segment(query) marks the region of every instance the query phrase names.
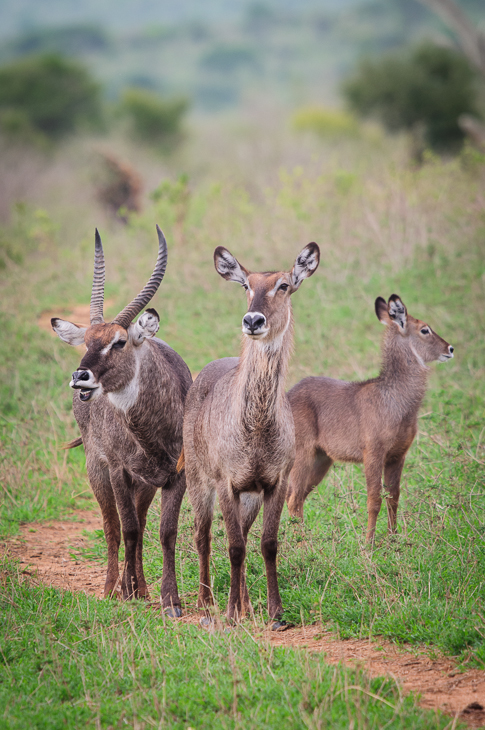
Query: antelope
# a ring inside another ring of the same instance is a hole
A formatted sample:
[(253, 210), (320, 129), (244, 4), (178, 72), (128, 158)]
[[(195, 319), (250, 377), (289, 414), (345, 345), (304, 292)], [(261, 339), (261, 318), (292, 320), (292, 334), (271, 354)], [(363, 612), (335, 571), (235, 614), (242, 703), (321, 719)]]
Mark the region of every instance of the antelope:
[(321, 482), (334, 461), (363, 463), (366, 481), (368, 518), (366, 539), (369, 544), (374, 541), (376, 522), (381, 507), (383, 486), (382, 475), (384, 471), (384, 489), (390, 494), (387, 498), (388, 533), (397, 532), (397, 514), (400, 491), (400, 481), (406, 455), (416, 435), (418, 411), (425, 394), (429, 369), (427, 363), (434, 361), (445, 362), (453, 357), (454, 348), (432, 330), (429, 325), (409, 315), (399, 295), (392, 294), (387, 303), (381, 296), (375, 300), (375, 311), (380, 322), (386, 326), (382, 349), (382, 365), (378, 377), (362, 382), (346, 382), (325, 377), (307, 377), (294, 386), (288, 393), (295, 423), (296, 441), (296, 457), (289, 481), (287, 501), (290, 514), (302, 518), (304, 501), (313, 488)]
[[(273, 628), (279, 628), (282, 609), (276, 570), (277, 535), (289, 477), (295, 454), (295, 438), (292, 414), (284, 389), (293, 336), (293, 321), (290, 297), (318, 267), (320, 255), (318, 245), (310, 242), (299, 254), (291, 271), (249, 273), (224, 246), (217, 247), (214, 254), (215, 270), (225, 279), (242, 285), (247, 294), (248, 310), (242, 321), (243, 342), (240, 356), (221, 359), (208, 364), (200, 373), (188, 392), (184, 420), (184, 450), (180, 457), (179, 469), (184, 463), (189, 497), (195, 513), (195, 541), (199, 556), (200, 581), (197, 606), (206, 610), (213, 602), (210, 585), (209, 565), (214, 504), (217, 494), (228, 536), (231, 571), (227, 619), (235, 622), (251, 609), (244, 568), (248, 532), (264, 502), (261, 548), (266, 567), (269, 617), (275, 621)], [(207, 615), (202, 621), (209, 622)]]
[(71, 442), (70, 447), (84, 443), (89, 481), (101, 509), (108, 552), (108, 565), (103, 597), (115, 596), (119, 581), (118, 556), (120, 541), (120, 518), (125, 550), (125, 559), (121, 584), (122, 598), (149, 597), (143, 570), (142, 551), (147, 512), (158, 488), (162, 488), (162, 505), (160, 536), (163, 552), (161, 603), (168, 616), (181, 616), (181, 608), (175, 573), (175, 546), (180, 507), (185, 490), (185, 475), (176, 471), (177, 458), (182, 447), (183, 413), (185, 398), (192, 381), (190, 371), (181, 357), (163, 341), (153, 337), (159, 329), (159, 316), (155, 309), (147, 309), (134, 324), (135, 318), (153, 298), (164, 276), (167, 260), (167, 245), (162, 231), (157, 227), (159, 245), (157, 262), (151, 277), (138, 296), (110, 322), (105, 322), (103, 314), (105, 267), (101, 237), (96, 229), (94, 273), (90, 309), (90, 326), (84, 327), (56, 318), (51, 319), (52, 327), (62, 340), (74, 346), (84, 343), (87, 349), (77, 370), (72, 374), (73, 408), (82, 438)]

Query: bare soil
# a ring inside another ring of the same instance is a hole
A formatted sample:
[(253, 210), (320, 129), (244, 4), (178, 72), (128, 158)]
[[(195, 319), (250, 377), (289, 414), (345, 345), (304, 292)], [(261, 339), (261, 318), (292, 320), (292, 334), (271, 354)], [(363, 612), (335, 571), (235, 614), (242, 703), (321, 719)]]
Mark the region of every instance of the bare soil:
[[(390, 676), (397, 680), (405, 693), (413, 692), (420, 695), (419, 703), (424, 708), (441, 710), (465, 722), (472, 728), (485, 728), (485, 670), (459, 670), (452, 659), (435, 654), (431, 657), (425, 649), (408, 646), (397, 646), (378, 637), (372, 640), (341, 640), (323, 626), (315, 625), (289, 629), (283, 632), (264, 632), (264, 638), (276, 646), (305, 648), (312, 652), (322, 652), (330, 664), (342, 664), (361, 667), (373, 676)], [(103, 528), (100, 513), (89, 510), (74, 512), (73, 520), (23, 525), (18, 535), (0, 545), (0, 552), (7, 552), (19, 560), (22, 573), (56, 588), (81, 592), (102, 598), (106, 567), (79, 558), (78, 551), (88, 543), (82, 532)], [(181, 620), (187, 623), (197, 623), (201, 616), (193, 610)]]

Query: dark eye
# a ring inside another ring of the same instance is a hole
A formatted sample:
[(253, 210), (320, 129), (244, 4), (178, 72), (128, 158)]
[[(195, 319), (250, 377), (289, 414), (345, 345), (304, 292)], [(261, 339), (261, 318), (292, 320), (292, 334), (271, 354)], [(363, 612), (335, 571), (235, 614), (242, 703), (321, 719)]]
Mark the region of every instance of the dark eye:
[(426, 335), (430, 334), (430, 330), (427, 328), (423, 328), (419, 331), (424, 335)]
[(127, 341), (121, 340), (119, 340), (112, 345), (112, 349), (120, 350), (125, 346), (126, 342)]
[(288, 290), (289, 286), (287, 283), (284, 283), (279, 286), (278, 291), (282, 291), (284, 292)]
[(245, 283), (243, 284), (242, 285), (246, 292), (247, 291), (248, 291), (249, 288), (247, 284)]

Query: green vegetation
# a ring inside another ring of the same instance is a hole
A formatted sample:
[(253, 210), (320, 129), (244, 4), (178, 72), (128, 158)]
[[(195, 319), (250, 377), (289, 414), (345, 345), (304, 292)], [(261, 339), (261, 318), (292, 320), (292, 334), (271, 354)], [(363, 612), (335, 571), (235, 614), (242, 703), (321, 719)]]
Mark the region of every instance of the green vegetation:
[(343, 85), (344, 95), (353, 111), (364, 116), (374, 115), (390, 130), (424, 130), (424, 143), (434, 150), (447, 150), (455, 148), (463, 139), (464, 135), (458, 124), (458, 117), (463, 113), (478, 114), (477, 90), (475, 86), (475, 75), (468, 62), (462, 55), (452, 49), (425, 43), (411, 51), (389, 54), (373, 60), (364, 60), (353, 77)]
[[(84, 450), (61, 451), (58, 446), (78, 434), (72, 415), (68, 380), (81, 355), (38, 327), (38, 316), (68, 316), (72, 306), (88, 303), (91, 285), (94, 224), (100, 225), (108, 265), (106, 317), (113, 316), (144, 283), (156, 257), (155, 222), (162, 226), (169, 242), (169, 265), (154, 305), (161, 314), (160, 335), (181, 354), (195, 373), (212, 359), (237, 353), (245, 299), (241, 291), (219, 279), (212, 266), (212, 249), (222, 242), (246, 265), (256, 269), (290, 266), (301, 246), (314, 239), (322, 246), (320, 271), (294, 296), (295, 344), (288, 385), (314, 372), (351, 380), (374, 376), (378, 370), (381, 327), (372, 309), (376, 296), (399, 292), (412, 314), (425, 320), (457, 348), (454, 361), (432, 367), (418, 435), (404, 470), (397, 538), (387, 538), (385, 510), (379, 517), (375, 549), (365, 548), (366, 495), (362, 468), (339, 464), (307, 501), (304, 524), (283, 515), (280, 533), (279, 575), (287, 620), (297, 623), (319, 621), (342, 636), (381, 636), (453, 655), (464, 666), (484, 666), (485, 516), (483, 414), (485, 390), (483, 305), (485, 273), (483, 210), (479, 200), (485, 173), (483, 156), (467, 151), (449, 162), (427, 155), (420, 169), (409, 168), (403, 138), (314, 138), (258, 128), (229, 133), (224, 126), (199, 131), (188, 156), (182, 147), (166, 166), (169, 171), (142, 214), (131, 214), (125, 229), (108, 228), (88, 199), (77, 196), (92, 164), (81, 141), (62, 151), (72, 182), (44, 189), (43, 212), (24, 214), (12, 224), (23, 258), (5, 256), (5, 269), (0, 274), (3, 336), (0, 342), (1, 461), (0, 534), (14, 535), (20, 523), (69, 516), (71, 509), (94, 505), (86, 479)], [(247, 631), (260, 631), (265, 621), (265, 583), (259, 544), (261, 525), (257, 520), (250, 536), (247, 570), (256, 623), (211, 636), (185, 624), (165, 625), (157, 607), (98, 601), (38, 587), (8, 560), (2, 568), (2, 631), (0, 635), (0, 713), (6, 727), (60, 728), (71, 725), (151, 727), (349, 727), (429, 728), (445, 726), (448, 720), (416, 710), (411, 699), (402, 701), (395, 685), (325, 666), (323, 658), (254, 643)], [(189, 501), (183, 503), (177, 552), (179, 586), (186, 611), (193, 611), (197, 581), (197, 560), (192, 541), (193, 519)], [(222, 518), (215, 516), (212, 569), (217, 606), (224, 612), (229, 582), (229, 564)], [(156, 599), (161, 573), (157, 497), (150, 511), (145, 548), (146, 572)], [(93, 534), (83, 559), (105, 561), (103, 535)], [(134, 150), (152, 180), (159, 174), (159, 164), (142, 148)]]
[(314, 133), (323, 138), (336, 138), (349, 136), (351, 137), (356, 136), (359, 132), (358, 124), (355, 118), (351, 115), (343, 111), (314, 106), (315, 107), (305, 107), (294, 113), (292, 120), (292, 126), (297, 131), (306, 131)]
[(147, 90), (132, 88), (124, 91), (120, 105), (120, 114), (128, 118), (132, 130), (138, 140), (145, 143), (159, 145), (174, 140), (181, 135), (181, 124), (188, 107), (188, 101), (184, 99), (163, 99), (158, 95)]
[(0, 68), (0, 128), (9, 135), (17, 131), (25, 137), (27, 130), (51, 140), (57, 140), (76, 129), (81, 125), (92, 125), (100, 121), (100, 89), (83, 66), (77, 62), (66, 60), (56, 55), (46, 55), (29, 57)]

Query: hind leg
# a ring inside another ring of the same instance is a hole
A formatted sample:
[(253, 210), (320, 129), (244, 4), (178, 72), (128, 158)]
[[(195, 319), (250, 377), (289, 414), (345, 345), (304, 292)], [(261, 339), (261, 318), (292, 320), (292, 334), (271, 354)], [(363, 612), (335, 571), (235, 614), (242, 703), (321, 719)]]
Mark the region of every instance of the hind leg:
[(103, 521), (103, 528), (108, 550), (108, 564), (103, 598), (114, 597), (119, 581), (119, 570), (118, 563), (119, 549), (121, 537), (120, 522), (113, 490), (110, 481), (108, 469), (103, 467), (97, 463), (93, 464), (87, 461), (87, 468), (90, 484), (101, 510)]
[(136, 571), (138, 583), (138, 596), (142, 598), (149, 598), (149, 595), (143, 569), (143, 540), (146, 523), (146, 518), (149, 507), (152, 502), (157, 490), (145, 484), (138, 484), (135, 493), (135, 506), (139, 523), (139, 534), (136, 549)]
[(163, 565), (161, 595), (161, 605), (170, 616), (177, 617), (182, 615), (181, 604), (178, 591), (175, 568), (175, 548), (178, 530), (178, 522), (182, 500), (186, 490), (186, 482), (185, 473), (181, 472), (173, 476), (162, 489), (162, 503), (160, 527), (160, 538), (163, 554)]
[[(263, 500), (263, 493), (249, 492), (240, 494), (240, 512), (244, 542), (247, 546), (247, 541), (248, 533), (260, 510)], [(241, 591), (242, 611), (243, 615), (252, 612), (246, 580), (246, 563), (244, 563), (242, 568), (241, 579)]]
[(303, 518), (303, 508), (305, 500), (310, 493), (323, 479), (333, 463), (332, 459), (321, 449), (312, 449), (311, 452), (303, 450), (297, 450), (297, 455), (289, 477), (288, 490), (286, 498), (289, 512), (291, 516)]

